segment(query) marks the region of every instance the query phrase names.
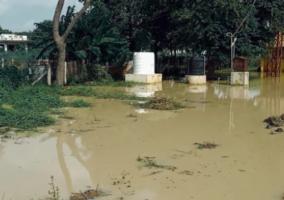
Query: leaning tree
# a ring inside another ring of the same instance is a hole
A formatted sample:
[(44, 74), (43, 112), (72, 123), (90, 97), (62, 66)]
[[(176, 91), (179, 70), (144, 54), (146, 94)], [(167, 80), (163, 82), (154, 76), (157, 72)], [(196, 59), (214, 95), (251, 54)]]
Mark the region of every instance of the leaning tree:
[(76, 24), (83, 15), (91, 5), (92, 1), (93, 0), (84, 0), (83, 3), (83, 7), (79, 10), (81, 11), (77, 12), (71, 20), (66, 29), (63, 31), (60, 30), (60, 22), (62, 10), (65, 2), (65, 0), (58, 0), (53, 19), (53, 38), (57, 48), (58, 52), (57, 61), (56, 82), (59, 85), (64, 85), (65, 73), (65, 69), (66, 49), (66, 41), (69, 35)]

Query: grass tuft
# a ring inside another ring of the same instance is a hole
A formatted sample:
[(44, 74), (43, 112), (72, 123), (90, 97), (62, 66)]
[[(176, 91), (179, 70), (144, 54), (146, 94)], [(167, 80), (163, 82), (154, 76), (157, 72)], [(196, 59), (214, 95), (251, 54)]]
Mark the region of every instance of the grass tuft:
[(155, 168), (158, 169), (163, 169), (167, 170), (174, 171), (178, 168), (174, 166), (158, 164), (156, 160), (155, 161), (155, 157), (140, 157), (140, 155), (137, 159), (137, 163), (138, 162), (144, 165), (143, 166), (143, 167), (151, 169)]
[(77, 99), (79, 100), (75, 100), (71, 102), (67, 102), (66, 105), (67, 106), (68, 106), (76, 108), (82, 108), (91, 107), (91, 104), (81, 99)]
[(148, 109), (161, 110), (177, 110), (185, 108), (186, 107), (182, 104), (171, 99), (162, 97), (156, 97), (149, 100), (145, 103), (143, 104), (139, 104), (140, 107)]

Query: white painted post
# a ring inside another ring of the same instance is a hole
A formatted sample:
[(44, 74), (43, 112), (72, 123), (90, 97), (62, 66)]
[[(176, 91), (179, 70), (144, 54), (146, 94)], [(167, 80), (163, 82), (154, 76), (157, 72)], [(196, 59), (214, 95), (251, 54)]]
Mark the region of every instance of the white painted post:
[(47, 68), (47, 82), (48, 86), (51, 86), (52, 82), (51, 84), (51, 67), (48, 61)]
[(8, 50), (8, 45), (6, 44), (4, 44), (4, 51), (7, 52)]
[(5, 66), (5, 61), (3, 57), (1, 60), (1, 65), (3, 69)]
[(64, 84), (67, 84), (67, 63), (65, 60), (64, 74)]
[(27, 54), (28, 51), (28, 44), (25, 44), (25, 50)]

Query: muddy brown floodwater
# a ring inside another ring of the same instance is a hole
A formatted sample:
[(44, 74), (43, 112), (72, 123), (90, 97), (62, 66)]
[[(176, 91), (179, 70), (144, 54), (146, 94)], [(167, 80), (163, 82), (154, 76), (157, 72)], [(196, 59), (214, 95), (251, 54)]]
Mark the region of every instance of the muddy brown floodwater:
[[(139, 86), (126, 90), (130, 93), (140, 96), (165, 96), (175, 98), (186, 103), (188, 108), (177, 111), (155, 111), (138, 109), (124, 102), (109, 100), (101, 100), (87, 99), (94, 104), (91, 108), (70, 109), (66, 111), (70, 119), (62, 119), (54, 126), (42, 129), (43, 134), (30, 138), (25, 138), (19, 143), (12, 140), (0, 144), (0, 199), (18, 200), (38, 199), (46, 196), (49, 188), (50, 177), (54, 176), (56, 185), (60, 188), (61, 195), (66, 198), (70, 193), (98, 187), (108, 195), (98, 199), (155, 200), (271, 200), (280, 200), (284, 192), (284, 134), (271, 135), (262, 122), (267, 117), (273, 115), (281, 115), (284, 111), (284, 80), (256, 79), (251, 82), (250, 88), (238, 87), (233, 87), (215, 82), (210, 83), (206, 86), (190, 86), (167, 81), (163, 85), (149, 86)], [(197, 148), (196, 143), (200, 146), (209, 148)]]

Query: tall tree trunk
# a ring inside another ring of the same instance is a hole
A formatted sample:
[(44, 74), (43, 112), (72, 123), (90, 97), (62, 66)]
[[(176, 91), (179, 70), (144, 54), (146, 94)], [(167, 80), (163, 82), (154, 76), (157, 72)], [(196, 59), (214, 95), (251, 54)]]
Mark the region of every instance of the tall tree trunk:
[(56, 83), (59, 85), (64, 85), (65, 83), (65, 70), (66, 50), (66, 41), (68, 36), (71, 32), (73, 28), (75, 25), (83, 15), (87, 9), (91, 6), (92, 0), (84, 0), (84, 5), (81, 10), (77, 13), (76, 13), (67, 27), (64, 33), (60, 33), (59, 29), (60, 23), (60, 19), (65, 0), (58, 0), (53, 19), (53, 37), (58, 51), (57, 62)]
[(66, 53), (66, 45), (64, 44), (57, 44), (58, 53), (57, 64), (56, 79), (56, 83), (59, 85), (64, 85), (65, 83), (65, 69)]

